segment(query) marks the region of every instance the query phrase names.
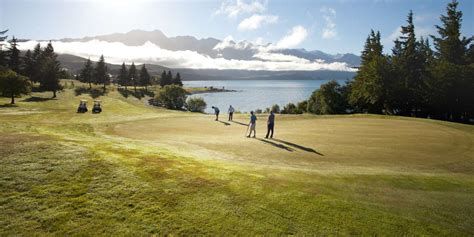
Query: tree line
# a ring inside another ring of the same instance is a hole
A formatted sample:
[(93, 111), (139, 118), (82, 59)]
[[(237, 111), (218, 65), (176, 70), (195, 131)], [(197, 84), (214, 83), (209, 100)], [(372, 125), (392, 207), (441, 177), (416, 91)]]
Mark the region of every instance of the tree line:
[(447, 5), (446, 14), (439, 16), (442, 24), (435, 26), (439, 36), (430, 36), (434, 45), (434, 51), (431, 46), (429, 38), (416, 38), (412, 10), (408, 14), (406, 25), (401, 27), (401, 36), (396, 39), (391, 54), (384, 54), (380, 32), (372, 30), (366, 39), (361, 58), (361, 65), (354, 79), (341, 85), (335, 81), (331, 81), (323, 85), (311, 95), (307, 102), (306, 111), (317, 114), (370, 113), (421, 117), (463, 122), (474, 118), (474, 45), (472, 41), (474, 37), (461, 37), (462, 12), (457, 10), (458, 2), (454, 0)]
[[(14, 98), (23, 94), (27, 94), (31, 89), (33, 83), (39, 83), (39, 89), (45, 91), (51, 91), (54, 99), (56, 96), (56, 92), (62, 90), (62, 86), (59, 82), (59, 78), (64, 72), (61, 68), (55, 52), (51, 42), (47, 43), (46, 47), (42, 48), (39, 42), (32, 51), (28, 49), (23, 56), (18, 48), (18, 41), (14, 36), (8, 42), (8, 46), (5, 51), (0, 44), (0, 92), (2, 96), (12, 98), (11, 103), (14, 104)], [(7, 30), (0, 32), (0, 42), (6, 39)]]

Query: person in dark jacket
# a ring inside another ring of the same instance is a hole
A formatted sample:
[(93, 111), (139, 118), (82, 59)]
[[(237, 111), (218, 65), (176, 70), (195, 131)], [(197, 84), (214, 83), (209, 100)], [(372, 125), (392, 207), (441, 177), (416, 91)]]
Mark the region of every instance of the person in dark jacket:
[(215, 122), (216, 121), (218, 121), (219, 113), (220, 111), (218, 107), (212, 106), (212, 110), (213, 108), (216, 116)]
[(270, 111), (270, 114), (267, 121), (267, 133), (265, 137), (266, 138), (268, 138), (270, 134), (270, 139), (271, 138), (273, 138), (274, 128), (275, 115), (274, 115), (273, 111)]

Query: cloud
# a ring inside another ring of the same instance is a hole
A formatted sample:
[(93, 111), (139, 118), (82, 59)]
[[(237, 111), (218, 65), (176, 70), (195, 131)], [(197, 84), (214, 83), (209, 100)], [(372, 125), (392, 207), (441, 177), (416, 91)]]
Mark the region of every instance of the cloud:
[[(163, 49), (153, 43), (147, 42), (140, 46), (128, 46), (118, 42), (108, 42), (96, 40), (85, 42), (66, 42), (54, 41), (53, 44), (56, 52), (62, 54), (71, 54), (86, 58), (89, 57), (93, 60), (97, 60), (103, 54), (108, 63), (117, 64), (134, 62), (138, 64), (144, 63), (149, 64), (157, 64), (173, 68), (213, 69), (229, 69), (252, 70), (288, 71), (299, 70), (306, 71), (323, 70), (348, 71), (355, 71), (344, 63), (326, 63), (319, 61), (314, 62), (296, 57), (266, 52), (260, 52), (255, 55), (255, 60), (239, 60), (219, 58), (213, 58), (209, 56), (200, 54), (194, 51), (174, 51)], [(19, 44), (20, 50), (32, 49), (39, 42), (35, 41), (29, 41)]]
[(251, 0), (253, 1), (248, 2), (248, 3), (243, 0), (239, 0), (233, 1), (227, 0), (229, 1), (222, 2), (220, 8), (213, 14), (218, 15), (226, 15), (231, 18), (233, 18), (241, 14), (248, 13), (260, 13), (266, 10), (267, 1)]
[(323, 7), (321, 10), (323, 14), (323, 18), (325, 21), (325, 25), (322, 31), (322, 38), (325, 39), (332, 39), (337, 37), (337, 33), (336, 24), (335, 25), (334, 20), (336, 17), (336, 11), (332, 8)]
[(278, 16), (272, 15), (263, 15), (255, 14), (250, 17), (246, 18), (240, 22), (238, 26), (238, 30), (242, 31), (249, 30), (255, 30), (266, 24), (273, 24), (277, 22), (278, 20)]
[(288, 34), (278, 41), (275, 46), (277, 48), (290, 48), (294, 47), (298, 45), (304, 41), (308, 35), (308, 31), (302, 26), (298, 25), (298, 26), (293, 27), (291, 31), (288, 32)]
[(224, 40), (216, 45), (212, 50), (221, 51), (227, 48), (231, 48), (239, 50), (247, 49), (251, 49), (252, 47), (251, 43), (247, 41), (243, 41), (236, 43), (233, 38), (232, 36), (227, 36)]

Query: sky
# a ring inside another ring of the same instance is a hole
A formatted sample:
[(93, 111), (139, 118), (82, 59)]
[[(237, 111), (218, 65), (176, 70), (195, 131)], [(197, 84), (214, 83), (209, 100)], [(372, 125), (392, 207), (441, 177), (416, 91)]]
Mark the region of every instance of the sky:
[[(199, 38), (211, 37), (223, 40), (239, 42), (245, 40), (260, 45), (268, 43), (277, 48), (304, 48), (308, 50), (320, 50), (330, 54), (345, 53), (360, 54), (365, 40), (371, 29), (380, 30), (385, 52), (389, 52), (393, 45), (393, 41), (399, 34), (400, 26), (405, 24), (408, 12), (413, 9), (417, 36), (426, 36), (436, 33), (434, 25), (440, 24), (439, 15), (444, 14), (448, 0), (294, 0), (192, 0), (188, 1), (152, 0), (0, 0), (0, 29), (9, 29), (8, 35), (14, 35), (20, 39), (43, 40), (67, 38), (77, 38), (114, 33), (124, 33), (134, 29), (151, 30), (159, 29), (168, 36), (189, 35)], [(459, 9), (464, 13), (462, 31), (464, 36), (474, 36), (473, 17), (474, 0), (460, 0)], [(266, 55), (271, 57), (280, 55)]]

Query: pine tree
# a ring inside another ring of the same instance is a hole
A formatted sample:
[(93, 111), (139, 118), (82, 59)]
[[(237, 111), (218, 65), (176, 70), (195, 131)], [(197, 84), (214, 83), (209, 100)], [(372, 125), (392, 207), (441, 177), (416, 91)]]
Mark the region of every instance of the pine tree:
[(178, 72), (176, 75), (176, 76), (173, 81), (173, 84), (181, 86), (183, 86), (183, 82), (182, 84), (180, 73)]
[(124, 62), (123, 63), (119, 72), (118, 79), (117, 77), (119, 85), (124, 86), (125, 86), (126, 91), (129, 83), (129, 76), (127, 68)]
[(110, 83), (110, 78), (107, 72), (108, 71), (103, 55), (101, 55), (101, 56), (95, 67), (94, 72), (94, 79), (95, 83), (99, 84), (103, 84), (103, 89), (105, 92), (106, 88), (106, 85), (109, 85)]
[(146, 68), (145, 64), (143, 64), (140, 71), (140, 86), (145, 86), (145, 91), (147, 91), (147, 85), (148, 87), (151, 83), (151, 81), (150, 76)]
[(32, 55), (33, 64), (32, 73), (30, 77), (30, 80), (33, 82), (40, 82), (41, 76), (41, 67), (42, 61), (44, 58), (43, 51), (41, 48), (41, 46), (39, 42), (37, 45), (35, 45)]
[(132, 64), (129, 69), (129, 81), (131, 81), (134, 87), (134, 91), (136, 92), (137, 80), (138, 80), (137, 76), (137, 72), (136, 67), (133, 61)]
[(53, 92), (53, 97), (51, 98), (56, 98), (56, 92), (63, 89), (59, 81), (60, 69), (60, 64), (57, 59), (57, 55), (55, 54), (54, 49), (50, 41), (47, 46), (43, 52), (40, 58), (39, 69), (39, 74), (40, 88), (44, 90)]
[(162, 88), (167, 85), (166, 82), (166, 80), (167, 76), (166, 71), (163, 71), (161, 75), (160, 81), (160, 85)]
[(79, 73), (79, 78), (81, 82), (88, 83), (91, 90), (92, 86), (92, 83), (94, 79), (94, 69), (91, 61), (90, 58), (88, 58), (84, 65), (84, 66), (81, 70), (80, 75)]
[(472, 91), (474, 91), (473, 69), (472, 66), (466, 66), (470, 63), (469, 56), (469, 45), (474, 37), (461, 37), (461, 32), (462, 12), (457, 10), (458, 2), (454, 0), (446, 8), (446, 15), (442, 15), (440, 18), (442, 26), (436, 25), (439, 37), (431, 36), (436, 50), (435, 54), (438, 60), (433, 70), (434, 81), (442, 85), (442, 91), (437, 90), (437, 98), (432, 98), (434, 102), (434, 106), (437, 110), (439, 116), (457, 121), (463, 119), (467, 120), (470, 117), (474, 116), (474, 100)]
[(26, 76), (31, 79), (33, 75), (34, 65), (35, 67), (34, 62), (31, 50), (27, 50), (23, 58), (22, 63), (22, 74)]
[(3, 30), (5, 31), (0, 31), (0, 69), (8, 67), (8, 65), (7, 56), (5, 51), (3, 51), (3, 44), (1, 42), (5, 40), (7, 38), (6, 34), (4, 37), (3, 35), (9, 30)]
[(381, 37), (379, 32), (376, 33), (372, 30), (367, 39), (362, 54), (362, 63), (356, 76), (349, 97), (349, 101), (357, 110), (372, 113), (381, 113), (385, 110), (389, 110), (391, 109), (388, 103), (387, 94), (388, 94), (387, 89), (390, 76), (390, 66), (387, 57), (382, 54), (383, 48), (380, 42)]
[(172, 85), (173, 83), (173, 79), (172, 72), (169, 70), (166, 76), (166, 85)]
[(13, 35), (13, 37), (9, 42), (9, 48), (7, 53), (8, 57), (8, 66), (9, 68), (17, 73), (20, 73), (21, 64), (20, 57), (20, 51), (17, 46), (18, 46), (18, 41)]

